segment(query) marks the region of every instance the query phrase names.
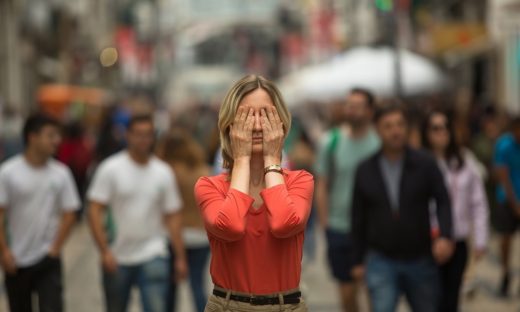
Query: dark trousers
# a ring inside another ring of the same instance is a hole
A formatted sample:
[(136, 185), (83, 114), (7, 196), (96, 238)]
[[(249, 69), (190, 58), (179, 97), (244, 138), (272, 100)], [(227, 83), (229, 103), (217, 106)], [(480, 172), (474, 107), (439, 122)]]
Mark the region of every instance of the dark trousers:
[(6, 274), (5, 281), (10, 310), (13, 312), (32, 312), (32, 294), (35, 293), (38, 298), (39, 312), (59, 312), (63, 311), (63, 306), (62, 291), (63, 287), (62, 280), (62, 266), (60, 258), (52, 258), (47, 256), (37, 263), (29, 267), (19, 268), (15, 274)]
[(468, 251), (466, 242), (457, 242), (453, 256), (448, 262), (440, 267), (441, 295), (441, 303), (438, 311), (447, 312), (454, 312), (458, 311), (460, 289), (464, 272), (467, 264), (468, 256)]

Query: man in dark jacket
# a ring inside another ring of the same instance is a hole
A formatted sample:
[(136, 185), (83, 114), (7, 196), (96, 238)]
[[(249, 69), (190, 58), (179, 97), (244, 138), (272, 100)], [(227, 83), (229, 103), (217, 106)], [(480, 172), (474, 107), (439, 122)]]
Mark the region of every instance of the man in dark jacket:
[[(355, 243), (355, 265), (352, 274), (358, 278), (364, 277), (366, 264), (366, 282), (368, 287), (372, 311), (377, 312), (395, 311), (399, 296), (404, 293), (413, 311), (437, 311), (438, 299), (438, 286), (437, 265), (448, 260), (452, 253), (453, 247), (451, 240), (452, 225), (450, 201), (442, 175), (433, 158), (421, 152), (413, 150), (407, 146), (407, 124), (405, 112), (399, 104), (394, 101), (388, 101), (376, 115), (376, 127), (382, 141), (382, 148), (377, 154), (361, 164), (356, 174), (352, 215), (352, 227)], [(431, 228), (430, 207), (435, 207), (440, 233), (437, 237), (433, 237)]]

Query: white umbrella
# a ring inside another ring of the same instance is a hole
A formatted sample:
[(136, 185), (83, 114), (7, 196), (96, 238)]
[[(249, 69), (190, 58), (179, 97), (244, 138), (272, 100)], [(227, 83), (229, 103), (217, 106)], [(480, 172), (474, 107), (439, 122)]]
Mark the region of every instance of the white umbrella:
[[(387, 96), (395, 94), (395, 51), (390, 48), (368, 48), (364, 47), (350, 50), (343, 54), (334, 58), (326, 63), (302, 69), (289, 75), (281, 80), (280, 88), (290, 106), (306, 101), (328, 101), (344, 97), (348, 90), (355, 87), (361, 87), (366, 88), (381, 96)], [(401, 83), (403, 95), (413, 95), (435, 91), (443, 88), (446, 79), (440, 70), (428, 59), (408, 51), (400, 50)]]

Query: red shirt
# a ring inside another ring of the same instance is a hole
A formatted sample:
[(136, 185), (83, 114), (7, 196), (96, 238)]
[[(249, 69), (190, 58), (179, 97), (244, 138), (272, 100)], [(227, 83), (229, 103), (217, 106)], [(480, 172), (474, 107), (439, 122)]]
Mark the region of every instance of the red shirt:
[(304, 230), (310, 213), (314, 184), (312, 175), (304, 171), (284, 171), (285, 183), (263, 190), (260, 194), (264, 202), (258, 210), (252, 207), (254, 199), (250, 196), (230, 187), (230, 182), (227, 174), (200, 178), (195, 187), (195, 194), (203, 216), (210, 243), (212, 254), (210, 270), (213, 282), (218, 286), (235, 291), (260, 295), (291, 290), (299, 287), (301, 268), (302, 250), (304, 239)]

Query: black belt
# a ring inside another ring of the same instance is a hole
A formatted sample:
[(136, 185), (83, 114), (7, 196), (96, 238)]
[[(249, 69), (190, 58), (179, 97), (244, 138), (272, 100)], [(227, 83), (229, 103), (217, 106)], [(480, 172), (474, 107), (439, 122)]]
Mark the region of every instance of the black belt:
[[(279, 297), (265, 296), (247, 296), (237, 295), (231, 294), (229, 298), (231, 300), (246, 303), (253, 305), (276, 305), (280, 304)], [(300, 303), (301, 292), (299, 291), (293, 293), (287, 294), (283, 296), (283, 304), (296, 304)], [(227, 293), (220, 290), (214, 289), (213, 294), (218, 297), (227, 298)]]

